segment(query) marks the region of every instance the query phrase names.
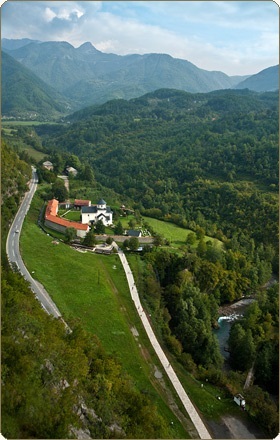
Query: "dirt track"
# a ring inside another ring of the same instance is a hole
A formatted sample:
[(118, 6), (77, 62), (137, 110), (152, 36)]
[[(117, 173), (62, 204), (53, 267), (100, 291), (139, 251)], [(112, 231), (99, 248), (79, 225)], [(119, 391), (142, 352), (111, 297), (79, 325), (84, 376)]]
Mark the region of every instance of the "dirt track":
[(266, 438), (262, 432), (251, 422), (246, 422), (236, 417), (230, 416), (222, 416), (220, 423), (214, 422), (212, 421), (208, 423), (211, 428), (213, 438), (218, 439), (264, 439)]

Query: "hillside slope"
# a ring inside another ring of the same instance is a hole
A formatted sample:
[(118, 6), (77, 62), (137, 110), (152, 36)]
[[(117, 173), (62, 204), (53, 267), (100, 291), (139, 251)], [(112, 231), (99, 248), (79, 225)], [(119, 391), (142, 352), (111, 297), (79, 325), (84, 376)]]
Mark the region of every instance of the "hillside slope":
[[(193, 228), (193, 220), (206, 229), (212, 221), (218, 228), (227, 230), (229, 235), (241, 231), (254, 239), (275, 244), (277, 211), (274, 206), (278, 180), (278, 92), (257, 93), (246, 90), (225, 90), (201, 94), (193, 94), (176, 90), (163, 89), (129, 101), (114, 100), (100, 106), (82, 110), (73, 116), (67, 128), (51, 134), (51, 129), (38, 126), (38, 133), (47, 136), (45, 145), (61, 151), (65, 149), (85, 160), (92, 166), (96, 178), (101, 184), (135, 200), (137, 209), (147, 214), (165, 218), (174, 215), (183, 224)], [(268, 207), (264, 207), (264, 199), (255, 190), (254, 185), (262, 185), (270, 193), (266, 201)], [(254, 210), (260, 211), (256, 221)], [(262, 227), (267, 218), (266, 229)], [(214, 234), (209, 226), (209, 235)]]
[(256, 74), (251, 76), (238, 84), (233, 88), (238, 89), (242, 89), (247, 88), (258, 92), (269, 91), (274, 91), (279, 89), (279, 65), (276, 65), (263, 70)]
[(45, 83), (28, 69), (4, 52), (2, 52), (2, 107), (1, 111), (3, 116), (25, 117), (53, 117), (70, 110), (66, 100), (55, 90)]

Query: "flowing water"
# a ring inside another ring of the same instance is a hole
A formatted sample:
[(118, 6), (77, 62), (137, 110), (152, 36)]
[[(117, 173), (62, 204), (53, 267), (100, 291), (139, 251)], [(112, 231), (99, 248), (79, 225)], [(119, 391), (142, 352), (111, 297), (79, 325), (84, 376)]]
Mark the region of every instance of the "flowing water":
[(213, 331), (217, 338), (219, 343), (221, 353), (224, 358), (228, 360), (229, 354), (225, 349), (227, 346), (227, 342), (232, 324), (238, 319), (242, 317), (247, 307), (255, 300), (250, 298), (246, 298), (241, 300), (230, 305), (223, 306), (219, 310), (219, 315), (218, 323), (219, 327)]

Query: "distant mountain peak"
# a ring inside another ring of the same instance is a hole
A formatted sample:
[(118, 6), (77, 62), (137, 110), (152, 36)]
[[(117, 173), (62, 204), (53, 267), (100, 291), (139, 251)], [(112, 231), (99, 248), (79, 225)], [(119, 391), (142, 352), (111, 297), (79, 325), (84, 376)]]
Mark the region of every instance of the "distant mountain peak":
[(33, 40), (28, 38), (18, 39), (11, 39), (3, 38), (2, 37), (1, 42), (2, 49), (13, 50), (15, 50), (22, 47), (32, 43), (39, 44), (42, 42), (38, 40)]
[(86, 42), (82, 44), (82, 45), (78, 47), (78, 51), (80, 52), (87, 53), (91, 52), (92, 53), (100, 53), (100, 51), (95, 48), (92, 44), (91, 42)]

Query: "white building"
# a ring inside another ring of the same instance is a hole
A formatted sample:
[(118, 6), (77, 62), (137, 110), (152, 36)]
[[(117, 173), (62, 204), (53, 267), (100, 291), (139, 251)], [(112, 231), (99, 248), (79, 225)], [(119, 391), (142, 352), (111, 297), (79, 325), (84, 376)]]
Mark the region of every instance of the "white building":
[(110, 208), (102, 198), (97, 204), (98, 205), (86, 206), (82, 206), (81, 208), (81, 212), (82, 224), (90, 224), (88, 223), (94, 224), (98, 221), (101, 220), (105, 226), (111, 225), (113, 222), (113, 213)]

